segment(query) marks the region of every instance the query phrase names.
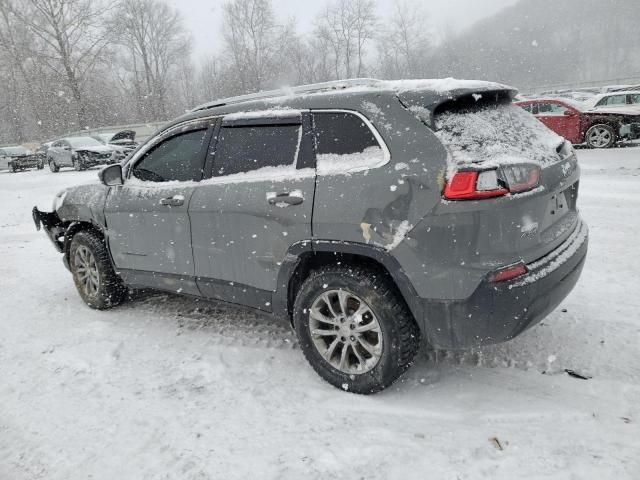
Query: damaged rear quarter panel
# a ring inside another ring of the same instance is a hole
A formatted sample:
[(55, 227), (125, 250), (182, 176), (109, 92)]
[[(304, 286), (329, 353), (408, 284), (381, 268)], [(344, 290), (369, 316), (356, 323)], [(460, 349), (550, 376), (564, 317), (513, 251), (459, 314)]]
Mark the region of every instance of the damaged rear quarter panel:
[(382, 166), (355, 173), (318, 175), (314, 205), (313, 230), (315, 239), (355, 242), (383, 247), (388, 251), (393, 251), (401, 245), (405, 237), (441, 200), (439, 181), (446, 169), (446, 150), (432, 132), (418, 119), (404, 108), (396, 98), (386, 96), (362, 98), (356, 95), (345, 100), (343, 109), (358, 111), (370, 120), (378, 131), (390, 151), (390, 161)]

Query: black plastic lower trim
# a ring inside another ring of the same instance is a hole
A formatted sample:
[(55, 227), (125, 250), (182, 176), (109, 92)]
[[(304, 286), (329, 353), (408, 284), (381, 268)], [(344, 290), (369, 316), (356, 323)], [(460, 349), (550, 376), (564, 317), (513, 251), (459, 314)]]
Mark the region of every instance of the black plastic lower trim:
[(485, 279), (469, 298), (459, 301), (435, 300), (423, 299), (425, 319), (429, 326), (429, 341), (435, 347), (445, 349), (465, 349), (508, 341), (542, 320), (561, 303), (574, 287), (578, 280), (585, 262), (588, 248), (588, 238), (584, 241), (566, 261), (557, 268), (531, 282), (522, 282), (521, 278), (493, 284)]

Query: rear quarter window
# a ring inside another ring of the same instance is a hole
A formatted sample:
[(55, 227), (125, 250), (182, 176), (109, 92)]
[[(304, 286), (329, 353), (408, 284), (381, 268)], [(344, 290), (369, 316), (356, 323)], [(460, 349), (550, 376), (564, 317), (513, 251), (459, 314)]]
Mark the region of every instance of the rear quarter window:
[(381, 166), (388, 161), (388, 156), (373, 130), (365, 120), (356, 113), (342, 112), (314, 112), (313, 117), (317, 170), (320, 175), (347, 173), (362, 171)]

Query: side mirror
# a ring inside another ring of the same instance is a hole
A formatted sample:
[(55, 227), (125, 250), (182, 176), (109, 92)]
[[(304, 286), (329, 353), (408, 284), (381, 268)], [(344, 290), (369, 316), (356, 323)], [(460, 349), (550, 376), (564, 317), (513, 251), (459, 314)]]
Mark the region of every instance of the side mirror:
[(102, 169), (98, 172), (98, 176), (100, 180), (104, 185), (109, 186), (114, 186), (123, 185), (124, 182), (122, 174), (122, 166), (119, 164), (114, 164), (106, 167)]

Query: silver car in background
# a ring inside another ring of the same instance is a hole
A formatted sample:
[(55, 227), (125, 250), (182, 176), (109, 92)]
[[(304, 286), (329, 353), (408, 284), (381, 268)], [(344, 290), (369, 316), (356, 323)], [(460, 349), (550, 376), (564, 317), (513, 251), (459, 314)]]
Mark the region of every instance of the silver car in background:
[(48, 164), (51, 171), (55, 173), (62, 167), (72, 167), (78, 171), (98, 165), (107, 165), (118, 161), (117, 155), (114, 149), (109, 146), (103, 144), (94, 138), (87, 136), (81, 137), (67, 137), (53, 142), (47, 151), (46, 155)]

